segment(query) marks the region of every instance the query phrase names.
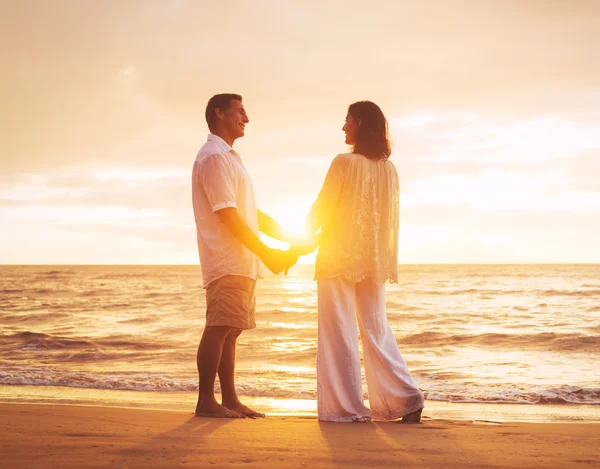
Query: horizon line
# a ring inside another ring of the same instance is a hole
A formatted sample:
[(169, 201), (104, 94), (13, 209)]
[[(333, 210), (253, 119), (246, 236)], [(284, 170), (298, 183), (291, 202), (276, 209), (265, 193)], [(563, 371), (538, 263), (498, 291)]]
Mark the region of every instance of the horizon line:
[[(600, 265), (600, 262), (492, 262), (490, 263), (399, 263), (398, 266), (417, 266), (421, 265), (438, 266), (458, 266), (479, 266), (502, 265), (506, 266), (511, 265)], [(168, 264), (160, 263), (150, 264), (152, 263), (140, 264), (93, 263), (87, 264), (81, 263), (75, 264), (71, 263), (59, 264), (54, 263), (44, 264), (23, 263), (21, 264), (6, 264), (0, 263), (0, 267), (11, 267), (30, 266), (32, 267), (55, 266), (131, 266), (135, 267), (150, 266), (181, 267), (185, 266), (196, 267), (201, 267), (200, 263), (194, 264)], [(315, 266), (315, 263), (301, 263), (294, 266)]]

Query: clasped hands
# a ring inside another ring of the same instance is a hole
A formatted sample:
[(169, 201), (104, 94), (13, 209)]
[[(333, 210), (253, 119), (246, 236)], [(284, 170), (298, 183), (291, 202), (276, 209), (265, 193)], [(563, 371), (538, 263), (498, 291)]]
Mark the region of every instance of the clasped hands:
[(283, 272), (286, 274), (291, 267), (297, 263), (299, 257), (313, 252), (317, 247), (320, 239), (316, 236), (304, 236), (290, 239), (290, 248), (286, 251), (279, 249), (267, 248), (264, 253), (260, 256), (265, 266), (275, 274)]

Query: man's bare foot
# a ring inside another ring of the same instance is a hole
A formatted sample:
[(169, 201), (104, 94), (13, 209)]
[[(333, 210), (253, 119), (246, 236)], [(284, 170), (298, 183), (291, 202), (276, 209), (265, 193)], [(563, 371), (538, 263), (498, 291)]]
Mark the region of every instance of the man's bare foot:
[(195, 414), (198, 417), (226, 418), (246, 418), (243, 414), (235, 411), (215, 402), (207, 405), (200, 404), (200, 405), (196, 407)]
[(403, 419), (397, 423), (420, 423), (421, 420), (422, 408), (418, 410), (408, 414), (402, 418)]
[(239, 402), (231, 404), (225, 403), (223, 405), (230, 410), (243, 415), (243, 416), (255, 419), (258, 418), (266, 418), (264, 413), (257, 412)]

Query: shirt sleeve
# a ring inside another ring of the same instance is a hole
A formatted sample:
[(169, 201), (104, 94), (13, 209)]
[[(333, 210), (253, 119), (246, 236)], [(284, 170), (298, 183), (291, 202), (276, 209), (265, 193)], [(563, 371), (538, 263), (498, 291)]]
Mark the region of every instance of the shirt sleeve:
[(337, 155), (332, 162), (326, 176), (321, 190), (309, 213), (308, 220), (308, 227), (311, 232), (315, 232), (322, 226), (327, 224), (333, 215), (350, 166), (350, 160), (347, 155)]
[(208, 157), (199, 169), (199, 180), (210, 204), (213, 212), (226, 208), (231, 207), (237, 208), (235, 185), (235, 175), (227, 163), (226, 158), (222, 155), (216, 154)]

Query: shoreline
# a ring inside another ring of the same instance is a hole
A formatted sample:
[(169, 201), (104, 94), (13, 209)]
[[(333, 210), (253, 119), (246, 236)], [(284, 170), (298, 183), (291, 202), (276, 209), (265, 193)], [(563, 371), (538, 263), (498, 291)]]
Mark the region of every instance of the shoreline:
[[(191, 413), (195, 407), (197, 393), (182, 391), (159, 392), (155, 391), (138, 391), (106, 390), (45, 386), (28, 386), (0, 385), (0, 405), (60, 405), (166, 411), (187, 412)], [(430, 418), (466, 421), (518, 422), (527, 423), (600, 423), (600, 405), (555, 404), (467, 403), (458, 403), (426, 400), (424, 414)], [(299, 417), (317, 419), (316, 400), (240, 396), (241, 400), (249, 406), (270, 416), (293, 418)]]
[(600, 462), (600, 423), (516, 423), (470, 422), (448, 419), (425, 419), (420, 425), (403, 425), (392, 422), (375, 422), (364, 424), (320, 422), (312, 418), (290, 417), (269, 417), (257, 420), (197, 418), (186, 412), (85, 406), (25, 404), (0, 404), (3, 419), (0, 423), (0, 454), (6, 466), (15, 469), (32, 467), (61, 468), (91, 468), (126, 467), (130, 468), (221, 467), (270, 468), (279, 469), (312, 467), (325, 468), (343, 467), (416, 468), (476, 468), (525, 467), (533, 469), (591, 467)]

